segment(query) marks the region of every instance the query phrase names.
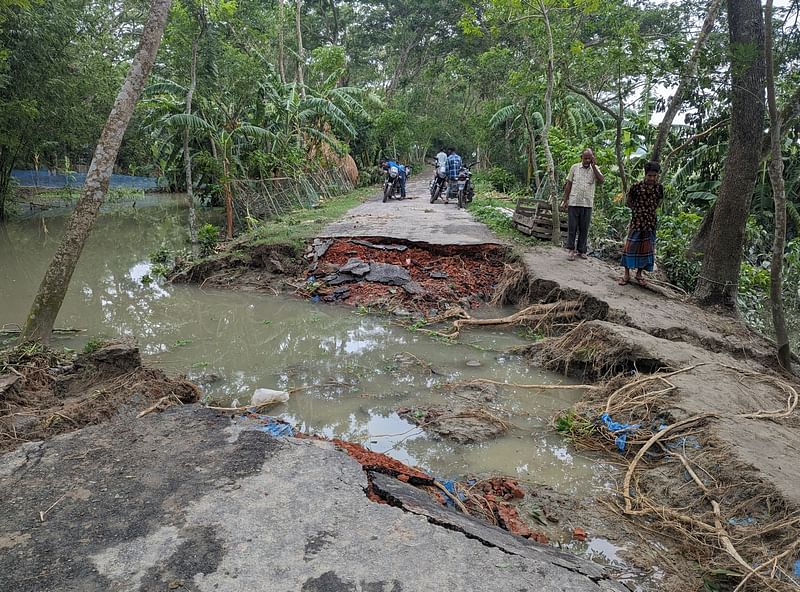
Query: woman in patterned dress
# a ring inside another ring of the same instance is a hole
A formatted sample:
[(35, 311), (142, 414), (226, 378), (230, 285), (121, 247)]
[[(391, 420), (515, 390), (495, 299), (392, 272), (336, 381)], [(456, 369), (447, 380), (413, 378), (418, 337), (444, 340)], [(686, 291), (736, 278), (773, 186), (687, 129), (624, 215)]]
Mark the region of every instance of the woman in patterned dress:
[(631, 209), (632, 214), (621, 262), (625, 269), (624, 275), (619, 281), (619, 285), (626, 285), (630, 280), (630, 269), (637, 269), (635, 280), (641, 286), (648, 285), (642, 273), (646, 271), (652, 272), (654, 266), (657, 218), (656, 211), (663, 199), (664, 192), (663, 185), (658, 182), (658, 178), (660, 171), (660, 165), (655, 162), (648, 162), (645, 166), (645, 179), (630, 188), (625, 204)]

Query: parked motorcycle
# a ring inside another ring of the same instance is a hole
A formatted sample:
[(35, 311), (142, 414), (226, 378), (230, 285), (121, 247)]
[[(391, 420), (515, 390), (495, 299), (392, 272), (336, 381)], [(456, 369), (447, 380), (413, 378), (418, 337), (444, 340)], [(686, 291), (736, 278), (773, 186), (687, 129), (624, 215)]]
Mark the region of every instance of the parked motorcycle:
[[(400, 185), (400, 174), (401, 172), (398, 167), (392, 166), (385, 171), (384, 170), (385, 177), (383, 189), (383, 203), (387, 202), (391, 198), (395, 198), (395, 196), (401, 194)], [(406, 177), (406, 180), (410, 175), (410, 168), (406, 166), (400, 165), (403, 166)], [(401, 196), (399, 199), (403, 199)]]
[(430, 203), (435, 203), (442, 194), (446, 190), (447, 182), (446, 167), (439, 167), (437, 163), (433, 163), (434, 169), (434, 176), (430, 184)]
[(474, 195), (474, 188), (471, 182), (471, 168), (477, 164), (477, 161), (470, 164), (462, 166), (456, 179), (456, 183), (451, 182), (448, 188), (448, 199), (452, 198), (457, 199), (458, 208), (465, 208), (468, 203), (472, 202)]

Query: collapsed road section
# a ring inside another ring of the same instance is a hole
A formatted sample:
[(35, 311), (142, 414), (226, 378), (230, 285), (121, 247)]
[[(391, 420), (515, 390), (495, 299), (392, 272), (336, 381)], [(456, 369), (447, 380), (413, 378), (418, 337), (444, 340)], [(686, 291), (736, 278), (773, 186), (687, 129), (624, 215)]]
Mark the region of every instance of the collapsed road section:
[(429, 503), (411, 486), (381, 474), (372, 479), (394, 505), (372, 503), (364, 494), (369, 482), (361, 466), (330, 443), (309, 439), (276, 439), (263, 432), (244, 428), (224, 416), (184, 405), (136, 420), (130, 415), (44, 442), (30, 443), (0, 459), (0, 492), (8, 508), (1, 518), (0, 589), (9, 590), (148, 591), (152, 590), (239, 591), (470, 590), (498, 591), (519, 590), (590, 592), (626, 590), (605, 576), (602, 568)]

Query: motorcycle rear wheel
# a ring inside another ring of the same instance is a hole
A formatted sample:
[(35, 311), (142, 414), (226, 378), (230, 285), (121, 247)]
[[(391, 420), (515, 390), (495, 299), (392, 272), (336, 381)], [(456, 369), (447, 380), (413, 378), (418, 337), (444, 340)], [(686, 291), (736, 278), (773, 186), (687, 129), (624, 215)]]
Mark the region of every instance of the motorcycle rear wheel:
[(442, 188), (441, 184), (437, 183), (433, 189), (432, 194), (430, 199), (430, 203), (432, 204), (437, 201), (437, 199), (441, 196)]

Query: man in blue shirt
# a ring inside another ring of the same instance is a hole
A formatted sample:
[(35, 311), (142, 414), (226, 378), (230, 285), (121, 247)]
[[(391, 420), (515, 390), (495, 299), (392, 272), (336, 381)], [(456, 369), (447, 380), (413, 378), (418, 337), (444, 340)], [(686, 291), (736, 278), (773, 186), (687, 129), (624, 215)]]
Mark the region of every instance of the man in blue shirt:
[[(448, 150), (449, 155), (447, 158), (447, 176), (449, 181), (448, 188), (448, 194), (454, 193), (457, 186), (457, 178), (462, 167), (462, 159), (458, 154), (455, 149), (451, 147)], [(449, 202), (446, 195), (443, 203), (447, 204)]]

